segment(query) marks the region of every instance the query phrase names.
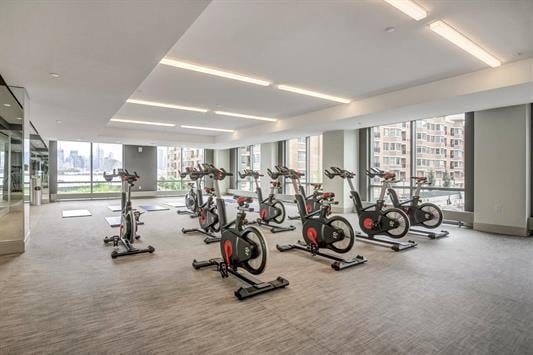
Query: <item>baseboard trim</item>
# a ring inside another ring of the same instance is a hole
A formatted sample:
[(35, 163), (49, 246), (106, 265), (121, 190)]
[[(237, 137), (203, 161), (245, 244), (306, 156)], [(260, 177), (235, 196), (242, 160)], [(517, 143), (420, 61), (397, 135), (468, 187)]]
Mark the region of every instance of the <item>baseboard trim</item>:
[(499, 225), (483, 223), (475, 223), (474, 221), (473, 228), (475, 230), (498, 234), (517, 236), (529, 236), (530, 234), (528, 229), (519, 227)]
[(8, 240), (4, 241), (0, 241), (0, 255), (20, 254), (24, 253), (25, 249), (25, 241), (23, 240)]

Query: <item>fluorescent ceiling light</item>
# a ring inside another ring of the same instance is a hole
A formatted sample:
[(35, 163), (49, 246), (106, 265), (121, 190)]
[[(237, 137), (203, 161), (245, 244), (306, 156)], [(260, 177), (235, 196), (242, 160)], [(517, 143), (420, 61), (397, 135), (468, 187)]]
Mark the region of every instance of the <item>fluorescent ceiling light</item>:
[(7, 103), (4, 103), (3, 106), (7, 107), (11, 107), (11, 104)]
[(164, 123), (147, 121), (140, 121), (136, 120), (122, 119), (112, 118), (110, 121), (114, 122), (127, 123), (145, 125), (161, 126), (166, 127), (175, 127), (175, 124)]
[(207, 67), (197, 65), (180, 61), (164, 58), (159, 62), (162, 64), (184, 69), (190, 70), (207, 74), (245, 82), (263, 86), (269, 86), (271, 82), (259, 79), (238, 74)]
[(414, 2), (410, 0), (383, 0), (393, 6), (404, 13), (417, 21), (427, 17), (427, 11), (423, 8)]
[(282, 90), (315, 97), (333, 101), (341, 103), (348, 103), (352, 100), (348, 99), (334, 96), (321, 93), (299, 88), (286, 85), (277, 85), (278, 89)]
[(497, 67), (501, 65), (500, 61), (473, 42), (457, 31), (442, 21), (437, 21), (430, 24), (430, 29), (441, 36), (487, 64), (492, 67)]
[(175, 109), (206, 113), (205, 112), (209, 111), (207, 109), (185, 106), (170, 104), (158, 102), (141, 100), (132, 99), (128, 99), (127, 102), (130, 103), (150, 106)]
[(271, 118), (258, 116), (242, 114), (229, 112), (221, 111), (214, 111), (215, 114), (220, 115), (236, 117), (257, 120), (267, 121), (271, 122), (275, 122), (278, 120), (275, 118)]
[(225, 132), (234, 132), (234, 130), (223, 129), (215, 128), (203, 127), (197, 126), (181, 125), (181, 128), (193, 129), (202, 130), (214, 131)]

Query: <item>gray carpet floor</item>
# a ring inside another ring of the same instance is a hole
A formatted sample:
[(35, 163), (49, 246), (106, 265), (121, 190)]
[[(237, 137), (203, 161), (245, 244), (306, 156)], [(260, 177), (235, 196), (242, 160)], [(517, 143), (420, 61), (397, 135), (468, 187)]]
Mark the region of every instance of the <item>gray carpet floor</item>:
[[(294, 242), (300, 238), (299, 221), (290, 221), (299, 227), (296, 231), (279, 234), (265, 233), (270, 249), (268, 269), (260, 278), (268, 281), (280, 275), (291, 281), (288, 288), (239, 302), (232, 293), (242, 284), (235, 278), (221, 279), (218, 273), (207, 269), (195, 271), (191, 266), (192, 258), (202, 259), (219, 256), (219, 245), (205, 245), (199, 235), (181, 235), (181, 227), (196, 227), (197, 221), (185, 215), (178, 216), (175, 209), (143, 214), (140, 246), (153, 245), (157, 252), (114, 260), (109, 257), (113, 247), (103, 245), (102, 238), (113, 233), (103, 218), (112, 214), (107, 207), (111, 201), (75, 201), (44, 205), (33, 211), (32, 236), (27, 252), (19, 256), (0, 257), (0, 354), (44, 353), (57, 354), (100, 353), (227, 354), (533, 354), (533, 239), (498, 236), (450, 226), (451, 237), (435, 241), (414, 237), (419, 243), (419, 247), (399, 253), (364, 243), (357, 243), (352, 255), (360, 254), (369, 259), (367, 264), (338, 272), (330, 268), (328, 261), (297, 252), (281, 253), (275, 249), (276, 243)], [(62, 209), (87, 209), (94, 213), (92, 217), (61, 219)], [(166, 199), (153, 199), (141, 203), (164, 203)], [(228, 205), (228, 213), (233, 216), (234, 205)], [(349, 219), (356, 225), (354, 215), (347, 215)]]

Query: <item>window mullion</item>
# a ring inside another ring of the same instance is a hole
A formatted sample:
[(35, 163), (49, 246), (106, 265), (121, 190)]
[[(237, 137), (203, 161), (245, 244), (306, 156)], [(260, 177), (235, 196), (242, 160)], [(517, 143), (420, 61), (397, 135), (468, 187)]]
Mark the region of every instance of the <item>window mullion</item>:
[(93, 183), (93, 148), (93, 142), (90, 142), (90, 194), (92, 198), (92, 196), (94, 192)]
[(307, 178), (306, 181), (306, 190), (308, 194), (309, 192), (308, 188), (309, 189), (310, 178), (310, 136), (307, 136), (306, 139), (306, 165), (305, 167), (306, 171), (305, 173)]
[[(411, 138), (410, 136), (411, 153), (409, 159), (411, 160), (410, 169), (410, 177), (416, 176), (416, 121), (412, 120), (414, 121), (410, 121), (410, 132)], [(410, 196), (412, 199), (413, 195), (413, 191), (414, 187), (413, 182), (414, 180), (410, 178), (409, 181), (409, 186)]]

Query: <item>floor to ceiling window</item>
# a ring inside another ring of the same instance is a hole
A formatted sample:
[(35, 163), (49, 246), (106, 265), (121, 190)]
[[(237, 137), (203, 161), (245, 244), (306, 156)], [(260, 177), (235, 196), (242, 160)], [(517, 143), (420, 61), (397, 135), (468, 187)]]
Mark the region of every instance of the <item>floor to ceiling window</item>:
[[(376, 127), (371, 128), (372, 146), (372, 158), (371, 167), (395, 173), (400, 182), (396, 184), (396, 188), (399, 195), (404, 198), (409, 196), (410, 192), (411, 160), (410, 158), (411, 146), (410, 122), (393, 124)], [(378, 196), (380, 192), (380, 188), (371, 188), (371, 197), (374, 201)], [(371, 180), (371, 186), (380, 186), (380, 178), (376, 177)]]
[[(255, 171), (261, 171), (260, 144), (256, 145), (253, 145), (242, 147), (237, 148), (237, 168), (238, 172), (242, 172), (245, 169), (251, 169)], [(254, 186), (253, 181), (249, 178), (242, 179), (237, 175), (237, 189), (244, 191), (254, 191)]]
[(57, 171), (58, 193), (91, 193), (91, 143), (87, 142), (67, 141), (58, 141), (57, 148)]
[[(323, 150), (322, 143), (322, 135), (317, 136), (300, 137), (288, 140), (285, 143), (285, 155), (286, 166), (304, 174), (300, 182), (306, 186), (306, 190), (309, 192), (311, 183), (321, 183), (323, 179), (323, 175), (322, 154)], [(290, 181), (286, 180), (285, 183), (285, 191), (288, 193), (293, 193), (291, 189)]]
[(464, 127), (465, 119), (463, 114), (457, 115), (427, 119), (416, 121), (416, 176), (427, 176), (431, 188), (423, 191), (422, 196), (427, 200), (448, 209), (459, 210), (464, 210)]
[[(413, 191), (414, 183), (410, 176), (426, 176), (431, 185), (426, 185), (421, 194), (423, 199), (434, 203), (445, 209), (458, 210), (464, 210), (464, 125), (465, 121), (464, 114), (459, 114), (375, 127), (371, 129), (370, 151), (371, 155), (371, 166), (396, 173), (397, 178), (401, 181), (394, 186), (402, 199), (406, 199), (410, 197)], [(378, 177), (370, 181), (371, 199), (375, 201), (380, 191), (380, 181)]]
[(106, 182), (103, 176), (103, 172), (110, 173), (115, 169), (123, 168), (122, 156), (123, 152), (121, 144), (97, 143), (92, 143), (92, 170), (93, 192), (99, 193), (104, 192), (121, 192), (121, 182), (116, 179), (111, 182)]
[(103, 176), (104, 171), (111, 174), (114, 169), (122, 168), (122, 157), (123, 151), (122, 144), (96, 143), (73, 141), (58, 141), (57, 148), (57, 164), (58, 194), (78, 194), (112, 192), (119, 192), (121, 189), (121, 183), (116, 179), (112, 182), (106, 182)]
[(179, 191), (187, 189), (186, 183), (190, 181), (188, 178), (184, 179), (181, 179), (179, 172), (184, 171), (186, 167), (196, 167), (204, 162), (204, 149), (196, 148), (168, 147), (166, 146), (157, 146), (157, 183), (159, 191)]

